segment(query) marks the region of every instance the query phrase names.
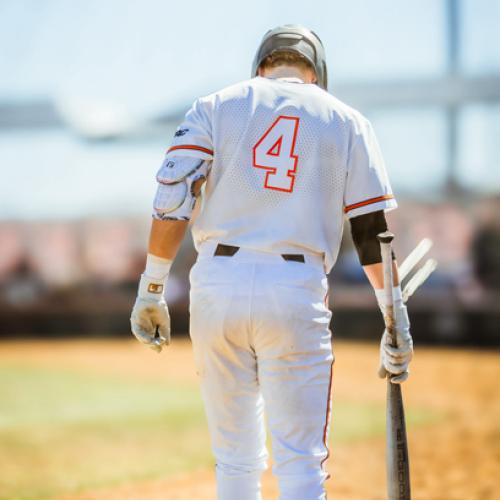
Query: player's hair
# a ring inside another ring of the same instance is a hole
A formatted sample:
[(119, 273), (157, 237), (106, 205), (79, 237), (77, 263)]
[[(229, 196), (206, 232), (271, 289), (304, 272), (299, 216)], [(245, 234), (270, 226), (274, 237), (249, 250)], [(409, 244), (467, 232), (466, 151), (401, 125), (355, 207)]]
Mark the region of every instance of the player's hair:
[(275, 51), (264, 59), (260, 65), (260, 68), (265, 69), (275, 68), (276, 67), (285, 65), (286, 66), (295, 66), (301, 69), (310, 69), (314, 71), (314, 67), (312, 65), (305, 57), (300, 54), (296, 52), (288, 51)]

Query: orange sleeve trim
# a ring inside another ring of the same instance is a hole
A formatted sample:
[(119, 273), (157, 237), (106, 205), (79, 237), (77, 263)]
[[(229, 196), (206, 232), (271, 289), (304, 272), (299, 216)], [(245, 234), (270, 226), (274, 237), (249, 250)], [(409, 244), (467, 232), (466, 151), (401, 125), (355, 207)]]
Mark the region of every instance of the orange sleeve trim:
[(358, 208), (385, 200), (394, 199), (394, 196), (391, 194), (386, 194), (388, 195), (384, 195), (359, 202), (345, 207), (344, 209), (344, 213), (346, 213), (354, 209)]
[(168, 153), (172, 151), (184, 149), (200, 151), (210, 155), (213, 155), (213, 150), (199, 146), (195, 145), (178, 145), (170, 147), (167, 151), (167, 153)]

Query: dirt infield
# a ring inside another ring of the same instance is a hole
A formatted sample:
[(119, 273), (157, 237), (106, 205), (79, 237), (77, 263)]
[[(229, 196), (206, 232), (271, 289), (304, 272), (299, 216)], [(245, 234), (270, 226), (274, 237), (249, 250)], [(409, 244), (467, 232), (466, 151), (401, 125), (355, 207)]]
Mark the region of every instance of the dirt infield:
[[(499, 387), (500, 357), (492, 353), (419, 349), (413, 367), (411, 380), (404, 387), (406, 404), (430, 408), (443, 416), (437, 423), (409, 430), (412, 473), (413, 497), (417, 499), (435, 500), (454, 499), (495, 499), (500, 487), (500, 392)], [(332, 476), (327, 490), (334, 499), (385, 499), (384, 440), (379, 438), (347, 445), (334, 445), (330, 468)], [(374, 361), (376, 354), (376, 346), (340, 343), (336, 348), (336, 361), (333, 401), (333, 426), (335, 426), (335, 398), (348, 399), (378, 400), (384, 397), (384, 387), (373, 375)], [(126, 499), (215, 499), (213, 472), (203, 470), (165, 480), (132, 485), (86, 494), (72, 498), (82, 500)], [(277, 488), (269, 470), (264, 479), (264, 498), (277, 498)], [(178, 349), (179, 359), (184, 358), (176, 369), (186, 370), (185, 362), (189, 357), (182, 349)]]
[[(498, 498), (500, 489), (500, 356), (496, 353), (417, 348), (410, 379), (404, 386), (405, 403), (409, 409), (424, 409), (432, 418), (426, 423), (412, 424), (409, 429), (413, 498), (429, 500), (485, 500)], [(345, 500), (385, 499), (384, 438), (380, 435), (346, 441), (338, 438), (345, 430), (336, 427), (336, 415), (343, 405), (362, 403), (384, 404), (385, 384), (375, 377), (377, 346), (369, 344), (339, 343), (335, 346), (336, 356), (333, 391), (332, 452), (328, 467), (333, 477), (328, 482), (328, 491), (331, 498)], [(192, 381), (196, 379), (189, 342), (177, 340), (162, 357), (151, 357), (152, 353), (130, 342), (108, 342), (8, 343), (0, 344), (0, 360), (7, 361), (21, 357), (34, 365), (55, 364), (71, 367), (89, 367), (95, 372), (138, 374), (143, 378), (171, 377)], [(106, 487), (62, 497), (66, 500), (151, 500), (156, 499), (179, 500), (215, 500), (213, 472), (208, 468), (155, 480), (130, 482), (113, 487)], [(264, 477), (264, 496), (265, 500), (277, 498), (277, 488), (271, 472), (267, 471)]]

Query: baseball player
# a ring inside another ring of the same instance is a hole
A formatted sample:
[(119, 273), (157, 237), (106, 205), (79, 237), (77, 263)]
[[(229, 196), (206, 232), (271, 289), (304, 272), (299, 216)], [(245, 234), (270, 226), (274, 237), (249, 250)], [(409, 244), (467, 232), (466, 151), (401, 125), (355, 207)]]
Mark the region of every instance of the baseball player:
[[(359, 258), (383, 310), (385, 306), (380, 248), (375, 235), (387, 229), (384, 212), (397, 206), (390, 187), (381, 153), (370, 123), (361, 114), (327, 93), (327, 71), (322, 43), (315, 33), (298, 25), (284, 25), (266, 33), (256, 53), (251, 78), (196, 100), (178, 129), (157, 176), (158, 183), (146, 266), (131, 317), (133, 335), (158, 352), (170, 342), (170, 321), (164, 294), (170, 269), (197, 202), (201, 210), (191, 227), (198, 258), (190, 274), (190, 331), (216, 463), (218, 500), (260, 500), (260, 477), (267, 463), (264, 417), (266, 413), (272, 440), (274, 467), (282, 500), (325, 500), (326, 462), (333, 360), (326, 276), (337, 258), (345, 215), (349, 220)], [(391, 382), (400, 383), (407, 379), (412, 347), (408, 318), (397, 279), (397, 267), (394, 262), (395, 280), (397, 348), (387, 345), (384, 332), (380, 353), (380, 376), (392, 375)]]

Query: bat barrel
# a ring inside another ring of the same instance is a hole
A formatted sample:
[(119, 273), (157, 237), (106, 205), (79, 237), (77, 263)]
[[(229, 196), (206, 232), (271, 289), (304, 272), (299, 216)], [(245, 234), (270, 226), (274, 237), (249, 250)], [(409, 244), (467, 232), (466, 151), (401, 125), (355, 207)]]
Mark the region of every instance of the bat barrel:
[(405, 417), (401, 386), (398, 384), (392, 384), (388, 378), (387, 383), (387, 441), (386, 445), (387, 473), (387, 486), (388, 500), (411, 500), (410, 476), (409, 459), (407, 441)]

